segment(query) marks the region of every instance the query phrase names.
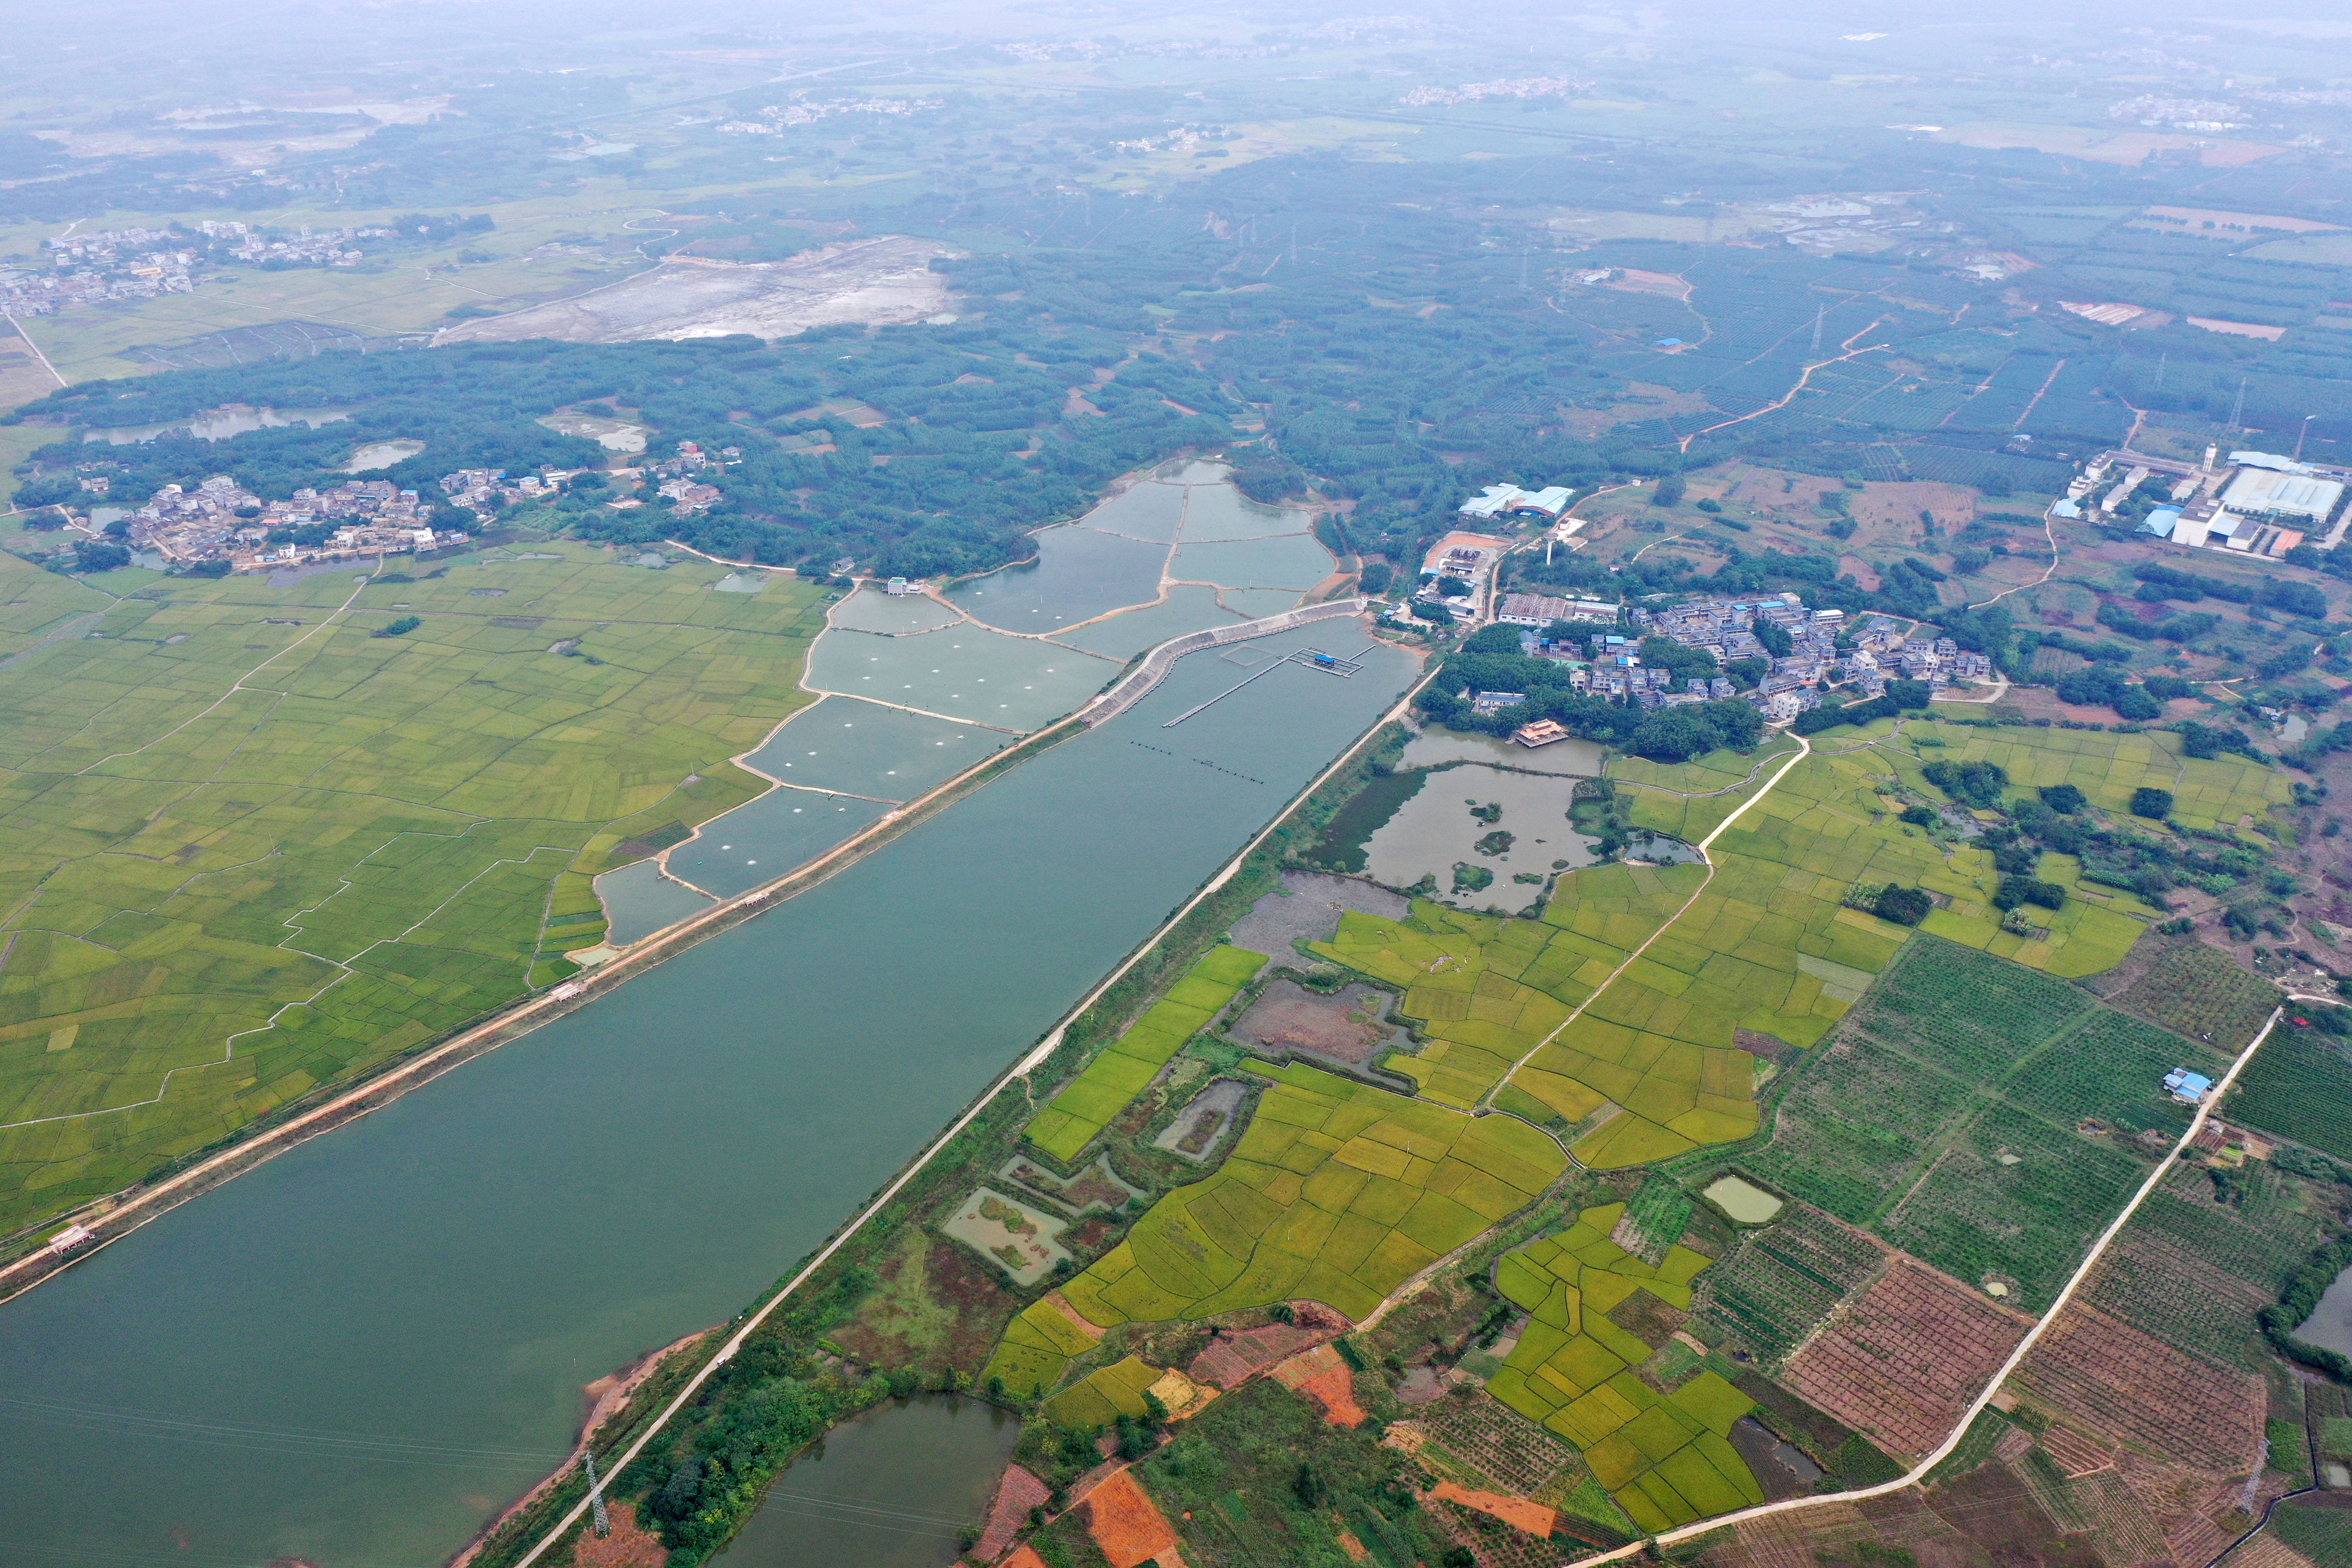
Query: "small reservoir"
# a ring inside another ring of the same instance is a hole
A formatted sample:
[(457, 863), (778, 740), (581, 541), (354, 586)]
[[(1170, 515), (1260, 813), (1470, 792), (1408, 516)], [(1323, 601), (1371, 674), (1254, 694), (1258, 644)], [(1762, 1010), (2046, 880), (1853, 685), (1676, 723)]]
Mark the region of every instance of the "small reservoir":
[(993, 1483), (1011, 1457), (1023, 1428), (1016, 1415), (982, 1401), (929, 1395), (877, 1406), (842, 1423), (776, 1477), (759, 1509), (738, 1537), (710, 1562), (730, 1568), (948, 1568), (959, 1556), (959, 1531), (977, 1521), (988, 1505)]

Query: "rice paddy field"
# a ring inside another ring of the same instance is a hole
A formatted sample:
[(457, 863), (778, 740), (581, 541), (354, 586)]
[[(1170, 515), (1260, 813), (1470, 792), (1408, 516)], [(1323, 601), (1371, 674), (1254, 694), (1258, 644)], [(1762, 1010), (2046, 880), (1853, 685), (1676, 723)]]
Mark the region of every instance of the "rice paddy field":
[(1208, 952), (1172, 989), (1107, 1049), (1061, 1089), (1023, 1134), (1032, 1145), (1066, 1164), (1074, 1164), (1081, 1152), (1193, 1036), (1211, 1022), (1265, 963), (1267, 955), (1223, 944)]
[(2074, 784), (2102, 811), (2124, 816), (2134, 791), (2144, 786), (2166, 789), (2174, 795), (2173, 818), (2186, 826), (2206, 829), (2232, 829), (2291, 801), (2291, 785), (2282, 770), (2259, 767), (2235, 755), (2199, 760), (2182, 755), (2179, 735), (2156, 730), (2135, 734), (2108, 731), (1972, 727), (1914, 721), (1905, 725), (1904, 736), (1943, 741), (1945, 748), (1935, 754), (1956, 763), (1988, 761), (2002, 766), (2018, 790), (2063, 783)]
[(1488, 1393), (1579, 1447), (1595, 1479), (1643, 1530), (1654, 1531), (1765, 1500), (1761, 1486), (1727, 1439), (1734, 1426), (1756, 1403), (1714, 1371), (1701, 1371), (1667, 1393), (1635, 1373), (1667, 1335), (1655, 1331), (1646, 1340), (1616, 1320), (1641, 1320), (1622, 1310), (1642, 1293), (1684, 1313), (1692, 1306), (1691, 1281), (1713, 1261), (1693, 1249), (1670, 1244), (1658, 1264), (1647, 1264), (1610, 1239), (1626, 1208), (1622, 1204), (1587, 1208), (1569, 1229), (1507, 1254), (1496, 1267), (1496, 1287), (1531, 1318)]
[[(724, 569), (691, 562), (659, 571), (623, 566), (603, 551), (571, 545), (467, 555), (422, 581), (367, 583), (338, 572), (276, 588), (261, 578), (173, 579), (118, 600), (0, 558), (0, 1231), (115, 1189), (283, 1104), (572, 972), (562, 953), (595, 944), (605, 928), (590, 879), (616, 843), (704, 821), (765, 787), (730, 762), (809, 700), (797, 684), (822, 609), (816, 591), (782, 579), (756, 594), (710, 592)], [(372, 636), (410, 615), (422, 623), (405, 636)]]
[[(1314, 1300), (1360, 1319), (1409, 1276), (1534, 1201), (1564, 1171), (1566, 1161), (1551, 1139), (1512, 1118), (1472, 1116), (1296, 1064), (1276, 1069), (1252, 1064), (1269, 1082), (1248, 1128), (1223, 1165), (1207, 1179), (1168, 1194), (1118, 1244), (1065, 1286), (1060, 1295), (1097, 1331), (1127, 1323), (1199, 1320), (1223, 1311), (1289, 1300)], [(1043, 1393), (1060, 1380), (1076, 1342), (1092, 1339), (1048, 1302), (1024, 1312), (983, 1373), (1017, 1394)]]
[(1606, 766), (1606, 777), (1618, 785), (1630, 803), (1630, 817), (1635, 826), (1696, 843), (1756, 792), (1795, 746), (1787, 737), (1774, 736), (1750, 754), (1721, 750), (1682, 763), (1664, 764), (1633, 754), (1612, 756)]
[[(1428, 1041), (1418, 1056), (1391, 1058), (1389, 1068), (1412, 1079), (1422, 1095), (1441, 1104), (1469, 1110), (1502, 1083), (1515, 1063), (1566, 1022), (1622, 962), (1683, 905), (1704, 879), (1705, 868), (1622, 865), (1588, 868), (1562, 877), (1540, 922), (1472, 914), (1417, 900), (1405, 921), (1349, 911), (1331, 942), (1314, 944), (1314, 952), (1402, 991), (1402, 1013), (1414, 1020)], [(1530, 1101), (1539, 1121), (1553, 1112)]]

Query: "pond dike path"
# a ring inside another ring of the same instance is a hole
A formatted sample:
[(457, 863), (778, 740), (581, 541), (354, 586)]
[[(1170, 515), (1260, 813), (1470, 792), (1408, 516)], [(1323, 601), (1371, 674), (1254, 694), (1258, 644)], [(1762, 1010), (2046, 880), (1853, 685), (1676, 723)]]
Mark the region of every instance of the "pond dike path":
[(1160, 684), (1178, 658), (1193, 652), (1280, 633), (1319, 621), (1361, 615), (1370, 604), (1366, 598), (1359, 596), (1287, 610), (1271, 616), (1211, 628), (1180, 637), (1155, 647), (1144, 660), (1079, 713), (1079, 721), (1088, 728), (1097, 727), (1126, 711)]

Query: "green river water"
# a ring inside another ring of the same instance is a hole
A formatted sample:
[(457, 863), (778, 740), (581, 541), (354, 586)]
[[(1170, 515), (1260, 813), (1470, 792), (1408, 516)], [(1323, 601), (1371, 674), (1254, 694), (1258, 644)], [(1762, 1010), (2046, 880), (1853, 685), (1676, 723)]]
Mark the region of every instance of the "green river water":
[[(569, 1449), (586, 1383), (682, 1334), (726, 1319), (808, 1251), (1395, 700), (1415, 661), (1381, 647), (1352, 680), (1284, 668), (1171, 731), (1161, 723), (1240, 679), (1216, 654), (1194, 656), (1129, 715), (1054, 748), (823, 885), (631, 982), (603, 999), (157, 1220), (0, 1311), (0, 1563), (253, 1568), (293, 1557), (324, 1568), (430, 1568)], [(1254, 645), (1356, 652), (1362, 634), (1342, 621)], [(824, 1490), (821, 1465), (795, 1471), (794, 1491)], [(761, 1568), (773, 1559), (749, 1541), (734, 1561)]]

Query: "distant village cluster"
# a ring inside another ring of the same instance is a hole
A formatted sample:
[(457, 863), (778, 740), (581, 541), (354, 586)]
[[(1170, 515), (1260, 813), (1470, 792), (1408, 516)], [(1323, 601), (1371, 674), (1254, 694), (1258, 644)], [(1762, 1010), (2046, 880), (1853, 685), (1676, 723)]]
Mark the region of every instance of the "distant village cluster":
[(925, 99), (863, 98), (816, 102), (802, 102), (766, 106), (756, 112), (758, 117), (720, 122), (714, 128), (720, 132), (737, 134), (774, 134), (792, 127), (808, 124), (843, 114), (864, 113), (900, 116), (941, 108), (944, 100)]
[[(169, 483), (125, 518), (125, 542), (178, 567), (225, 560), (233, 572), (256, 572), (342, 559), (439, 549), (468, 542), (468, 532), (433, 522), (436, 510), (454, 505), (480, 517), (494, 516), (512, 505), (552, 499), (581, 471), (549, 468), (534, 474), (510, 475), (503, 468), (467, 468), (442, 476), (436, 494), (400, 488), (386, 479), (355, 479), (324, 489), (302, 488), (286, 500), (264, 500), (227, 475), (215, 475), (191, 489)], [(614, 492), (646, 486), (677, 514), (705, 510), (723, 495), (702, 477), (740, 461), (740, 449), (730, 446), (710, 454), (689, 440), (679, 444), (676, 456), (639, 467), (597, 471)], [(84, 474), (79, 483), (91, 505), (111, 501), (112, 479), (102, 474)], [(649, 504), (644, 497), (616, 492), (603, 504), (623, 511)]]
[(245, 223), (205, 221), (194, 228), (151, 229), (140, 226), (47, 238), (42, 243), (52, 262), (48, 269), (12, 268), (0, 270), (0, 312), (26, 316), (51, 314), (69, 305), (191, 292), (205, 279), (197, 269), (206, 260), (262, 264), (351, 267), (363, 258), (353, 240), (394, 236), (390, 228), (300, 228), (289, 237), (266, 234)]
[(2049, 510), (2052, 517), (2135, 523), (2139, 534), (2185, 547), (2221, 550), (2278, 559), (2308, 542), (2331, 550), (2341, 542), (2352, 514), (2343, 504), (2352, 483), (2352, 469), (2301, 462), (2291, 457), (2253, 450), (2234, 450), (2223, 463), (2216, 447), (2209, 446), (2200, 463), (2161, 458), (2121, 448), (2105, 453), (2087, 465)]
[[(432, 508), (415, 490), (400, 489), (386, 479), (354, 479), (322, 490), (302, 488), (286, 501), (264, 501), (227, 476), (212, 476), (192, 489), (168, 484), (128, 517), (128, 542), (178, 566), (225, 559), (234, 571), (261, 571), (315, 562), (438, 548), (467, 540), (464, 531), (435, 529), (428, 521)], [(270, 542), (272, 532), (316, 528), (333, 525), (317, 543)]]
[[(1912, 636), (1899, 621), (1873, 615), (1850, 628), (1843, 610), (1809, 609), (1790, 593), (1755, 599), (1708, 598), (1654, 611), (1633, 607), (1622, 613), (1623, 630), (1556, 638), (1523, 628), (1520, 646), (1528, 655), (1569, 665), (1572, 690), (1634, 702), (1645, 709), (1744, 697), (1770, 721), (1784, 721), (1820, 705), (1822, 686), (1849, 684), (1875, 698), (1893, 678), (1921, 681), (1940, 694), (1957, 681), (1990, 681), (1992, 672), (1988, 656), (1961, 650), (1951, 638)], [(1719, 666), (1753, 658), (1766, 667), (1754, 688), (1741, 694), (1728, 677), (1677, 677), (1673, 670), (1646, 664), (1639, 649), (1644, 637), (1659, 637), (1713, 655)], [(1498, 605), (1497, 621), (1525, 628), (1619, 619), (1615, 605), (1508, 594)], [(1474, 708), (1491, 712), (1517, 704), (1522, 693), (1470, 693)], [(1761, 626), (1785, 636), (1787, 651), (1775, 655), (1758, 631)]]
[[(1892, 679), (1916, 680), (1941, 695), (1957, 682), (1990, 682), (1994, 675), (1989, 656), (1962, 650), (1950, 637), (1916, 636), (1899, 620), (1874, 614), (1853, 623), (1842, 609), (1810, 609), (1795, 592), (1749, 598), (1714, 597), (1654, 609), (1614, 602), (1496, 590), (1495, 570), (1515, 542), (1494, 534), (1455, 531), (1437, 542), (1424, 557), (1420, 584), (1408, 602), (1387, 612), (1391, 625), (1413, 621), (1415, 605), (1443, 605), (1448, 614), (1518, 628), (1523, 654), (1567, 666), (1571, 690), (1653, 708), (1742, 698), (1776, 723), (1821, 705), (1824, 688), (1846, 686), (1877, 698)], [(1573, 542), (1583, 522), (1566, 514), (1573, 492), (1563, 486), (1529, 489), (1501, 483), (1487, 486), (1457, 509), (1466, 520), (1489, 521), (1522, 516), (1548, 521), (1547, 548)], [(1701, 679), (1643, 659), (1642, 643), (1652, 637), (1713, 656), (1718, 673)], [(1461, 695), (1479, 712), (1494, 714), (1525, 701), (1524, 692), (1467, 690)], [(1548, 720), (1524, 727), (1517, 739), (1538, 746), (1569, 736), (1566, 728)], [(1755, 683), (1745, 692), (1724, 668), (1743, 660)]]
[(1593, 83), (1580, 79), (1548, 77), (1508, 79), (1452, 87), (1421, 86), (1408, 90), (1400, 100), (1406, 107), (1445, 106), (1491, 100), (1525, 100), (1570, 96), (1593, 91)]

